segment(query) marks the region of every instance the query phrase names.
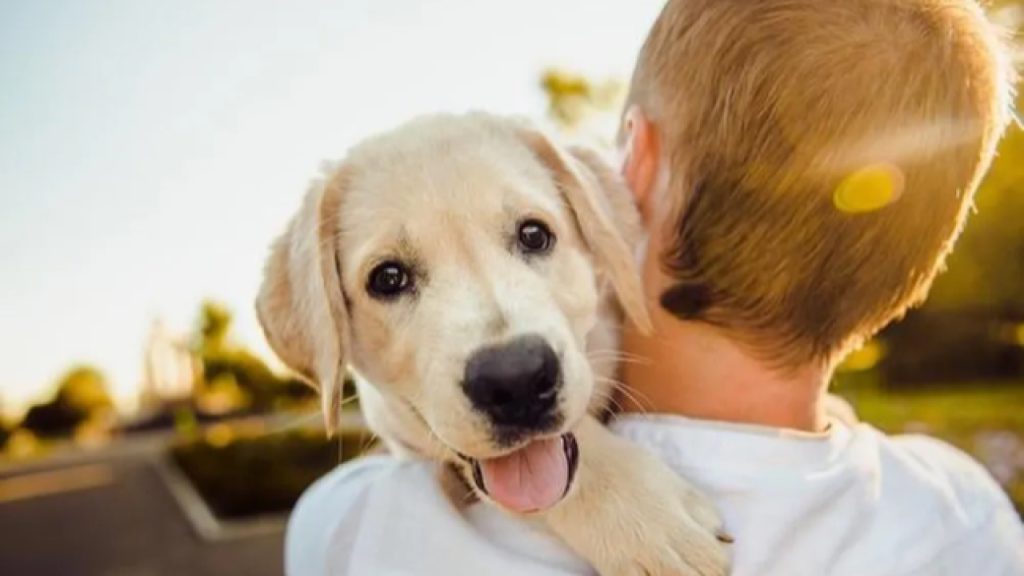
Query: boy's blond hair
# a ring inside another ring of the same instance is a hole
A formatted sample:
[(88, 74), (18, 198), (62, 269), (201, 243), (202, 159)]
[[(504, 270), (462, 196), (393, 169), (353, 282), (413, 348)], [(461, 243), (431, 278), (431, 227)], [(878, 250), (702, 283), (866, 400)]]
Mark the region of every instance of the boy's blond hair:
[(669, 0), (642, 49), (628, 97), (657, 125), (663, 161), (668, 165), (668, 209), (678, 214), (663, 264), (677, 282), (662, 297), (662, 305), (681, 318), (702, 320), (736, 331), (782, 367), (835, 360), (921, 300), (960, 231), (975, 191), (1008, 119), (1011, 100), (1011, 70), (997, 34), (975, 2), (941, 0)]

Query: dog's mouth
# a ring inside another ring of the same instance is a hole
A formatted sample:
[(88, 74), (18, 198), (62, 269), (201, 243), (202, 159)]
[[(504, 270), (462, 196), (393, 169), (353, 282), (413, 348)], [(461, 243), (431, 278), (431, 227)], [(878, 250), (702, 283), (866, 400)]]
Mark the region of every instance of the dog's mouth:
[(512, 452), (496, 458), (479, 460), (458, 454), (472, 469), (473, 482), (480, 491), (502, 506), (514, 512), (525, 513), (546, 510), (561, 501), (571, 488), (579, 462), (579, 449), (575, 436), (569, 432), (560, 436), (534, 440)]

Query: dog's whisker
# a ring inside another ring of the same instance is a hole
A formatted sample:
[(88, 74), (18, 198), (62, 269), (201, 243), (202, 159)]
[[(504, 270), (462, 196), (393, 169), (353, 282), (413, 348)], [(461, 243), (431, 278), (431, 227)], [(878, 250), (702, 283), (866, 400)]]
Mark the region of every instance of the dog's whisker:
[(613, 357), (588, 357), (588, 360), (594, 363), (606, 363), (642, 365), (651, 365), (651, 361), (646, 359), (619, 358)]
[(359, 451), (359, 455), (365, 454), (380, 438), (379, 435), (371, 430), (369, 435), (364, 439), (360, 447)]
[(270, 430), (271, 433), (280, 433), (289, 432), (302, 427), (316, 423), (322, 417), (319, 411), (308, 414), (302, 414), (290, 419), (285, 423)]
[(631, 389), (623, 382), (614, 378), (597, 375), (595, 375), (595, 379), (604, 383), (610, 384), (612, 388), (607, 394), (612, 395), (616, 392), (620, 393), (633, 403), (641, 413), (646, 413), (650, 411), (650, 408), (653, 404), (649, 397), (640, 392)]
[(623, 386), (617, 390), (635, 405), (640, 413), (643, 414), (650, 412), (653, 403), (647, 396)]
[(586, 356), (590, 362), (599, 363), (627, 363), (639, 365), (651, 365), (651, 359), (637, 355), (614, 350), (597, 350), (595, 351), (587, 351)]
[(588, 357), (588, 361), (594, 364), (629, 364), (645, 366), (649, 366), (653, 363), (649, 360), (645, 359), (614, 358), (613, 357), (601, 358), (596, 358)]
[(344, 396), (339, 403), (339, 407), (343, 407), (349, 404), (353, 403), (358, 402), (358, 392), (346, 398)]
[(612, 407), (616, 413), (623, 411), (623, 405), (616, 399), (613, 388), (609, 390), (598, 393), (598, 398)]
[[(472, 504), (478, 497), (475, 492), (474, 488), (469, 488), (463, 496), (462, 504), (467, 505)], [(464, 474), (460, 469), (459, 474)]]
[(636, 354), (630, 353), (617, 348), (603, 348), (601, 349), (593, 349), (587, 350), (587, 354), (613, 354), (619, 356), (630, 356), (636, 358), (640, 358), (641, 356)]
[(637, 354), (631, 353), (618, 348), (600, 348), (598, 349), (591, 349), (587, 350), (588, 354), (613, 354), (619, 356), (627, 356), (636, 358), (640, 358), (641, 356)]

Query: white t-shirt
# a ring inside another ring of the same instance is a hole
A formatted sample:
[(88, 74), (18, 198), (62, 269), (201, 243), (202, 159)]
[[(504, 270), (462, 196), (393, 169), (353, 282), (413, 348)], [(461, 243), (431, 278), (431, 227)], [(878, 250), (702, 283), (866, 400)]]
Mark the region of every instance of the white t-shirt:
[[(917, 436), (888, 437), (869, 426), (834, 422), (828, 434), (812, 435), (766, 428), (691, 420), (676, 416), (622, 416), (612, 424), (613, 430), (656, 453), (666, 464), (712, 495), (724, 517), (727, 531), (734, 536), (733, 576), (1024, 576), (1024, 528), (1010, 501), (984, 469), (957, 449), (930, 438)], [(308, 490), (292, 514), (286, 537), (286, 569), (289, 576), (481, 575), (494, 576), (593, 574), (592, 570), (545, 531), (540, 523), (510, 516), (487, 504), (473, 504), (460, 513), (443, 494), (432, 462), (377, 456), (362, 459), (331, 472)]]

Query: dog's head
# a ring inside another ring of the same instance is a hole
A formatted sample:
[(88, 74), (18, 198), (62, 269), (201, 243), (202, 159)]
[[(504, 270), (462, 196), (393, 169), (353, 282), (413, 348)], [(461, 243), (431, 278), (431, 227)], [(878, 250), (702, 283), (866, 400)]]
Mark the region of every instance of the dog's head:
[(584, 342), (597, 317), (599, 282), (609, 281), (627, 315), (641, 328), (649, 323), (630, 247), (625, 239), (636, 222), (618, 178), (590, 152), (563, 150), (525, 123), (477, 114), (425, 118), (364, 142), (311, 189), (284, 236), (274, 245), (256, 307), (268, 339), (282, 360), (320, 387), (327, 426), (333, 430), (339, 414), (339, 397), (346, 364), (388, 396), (401, 399), (420, 416), (436, 439), (454, 452), (475, 460), (492, 459), (541, 438), (557, 438), (582, 417), (596, 392)]

